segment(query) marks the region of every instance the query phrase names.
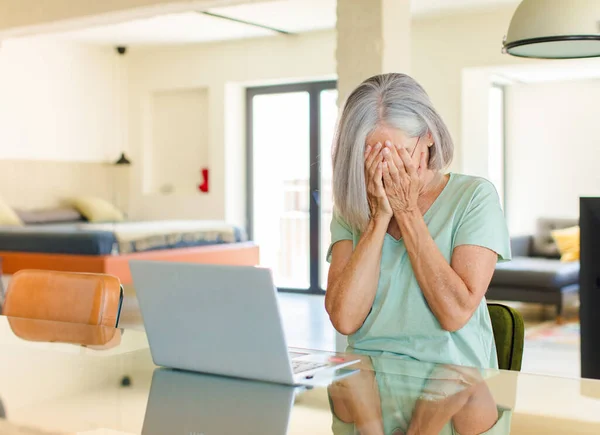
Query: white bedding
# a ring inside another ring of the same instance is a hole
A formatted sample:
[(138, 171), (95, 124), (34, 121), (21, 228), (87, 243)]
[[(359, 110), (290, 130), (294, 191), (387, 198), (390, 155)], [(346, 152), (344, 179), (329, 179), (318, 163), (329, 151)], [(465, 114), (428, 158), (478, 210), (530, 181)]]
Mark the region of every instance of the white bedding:
[(233, 243), (237, 241), (236, 233), (238, 229), (234, 226), (225, 222), (219, 221), (170, 220), (172, 221), (150, 221), (107, 223), (86, 223), (78, 224), (79, 228), (86, 230), (109, 231), (115, 235), (119, 246), (119, 253), (125, 253), (141, 251), (173, 245), (182, 242), (195, 242), (199, 241)]

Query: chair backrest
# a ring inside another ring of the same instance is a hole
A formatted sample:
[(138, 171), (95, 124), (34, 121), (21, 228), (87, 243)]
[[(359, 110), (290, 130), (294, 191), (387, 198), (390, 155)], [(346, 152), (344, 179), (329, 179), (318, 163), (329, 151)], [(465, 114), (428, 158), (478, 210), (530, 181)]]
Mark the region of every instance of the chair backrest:
[(524, 324), (522, 316), (513, 308), (499, 304), (488, 304), (488, 308), (493, 329), (498, 358), (499, 368), (506, 370), (520, 371), (522, 362), (524, 342)]
[(118, 278), (109, 275), (35, 270), (22, 270), (13, 275), (7, 289), (2, 311), (3, 315), (10, 317), (44, 320), (59, 322), (75, 323), (113, 327), (117, 326), (121, 308), (123, 295), (123, 290)]

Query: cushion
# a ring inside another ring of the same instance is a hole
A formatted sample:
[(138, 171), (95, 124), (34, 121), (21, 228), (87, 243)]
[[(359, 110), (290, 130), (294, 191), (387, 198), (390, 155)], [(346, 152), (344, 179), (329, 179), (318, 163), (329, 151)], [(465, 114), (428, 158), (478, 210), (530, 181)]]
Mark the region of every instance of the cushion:
[(578, 261), (580, 257), (580, 229), (578, 225), (560, 230), (556, 230), (551, 233), (561, 254), (561, 261), (568, 262)]
[(124, 220), (124, 215), (119, 209), (109, 202), (103, 199), (96, 197), (84, 196), (86, 197), (77, 197), (72, 200), (72, 204), (89, 222), (116, 222)]
[(113, 276), (104, 274), (80, 273), (38, 270), (20, 270), (12, 276), (6, 294), (3, 310), (4, 316), (60, 322), (107, 326), (113, 328), (117, 325), (122, 301), (122, 289), (119, 279)]
[(24, 224), (16, 213), (10, 206), (0, 199), (0, 226), (21, 226)]
[(564, 219), (540, 218), (537, 222), (536, 234), (534, 236), (532, 250), (532, 255), (536, 256), (560, 259), (560, 252), (551, 234), (555, 230), (562, 229), (578, 225), (578, 219)]
[(498, 359), (499, 368), (505, 370), (512, 370), (519, 371), (521, 368), (524, 345), (524, 323), (521, 315), (514, 309), (510, 307), (498, 304), (488, 304), (489, 313), (492, 324)]
[(498, 263), (491, 282), (492, 286), (504, 287), (533, 288), (541, 290), (556, 291), (566, 286), (578, 283), (579, 279), (579, 262), (564, 263), (559, 260), (555, 259), (524, 257), (514, 257), (511, 262), (502, 263)]
[(58, 208), (54, 209), (34, 210), (15, 210), (20, 219), (26, 224), (32, 225), (54, 223), (75, 222), (83, 220), (83, 216), (74, 208)]

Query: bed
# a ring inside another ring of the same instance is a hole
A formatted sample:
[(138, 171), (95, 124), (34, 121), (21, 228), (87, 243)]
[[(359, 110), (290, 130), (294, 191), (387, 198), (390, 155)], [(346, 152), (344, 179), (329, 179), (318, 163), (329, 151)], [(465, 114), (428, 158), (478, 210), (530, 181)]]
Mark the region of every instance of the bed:
[(101, 223), (75, 222), (4, 227), (0, 227), (0, 255), (3, 273), (12, 274), (23, 269), (34, 269), (115, 274), (124, 285), (132, 283), (128, 262), (135, 259), (217, 264), (258, 265), (258, 247), (247, 239), (242, 229), (223, 222), (207, 221), (176, 220), (171, 221)]

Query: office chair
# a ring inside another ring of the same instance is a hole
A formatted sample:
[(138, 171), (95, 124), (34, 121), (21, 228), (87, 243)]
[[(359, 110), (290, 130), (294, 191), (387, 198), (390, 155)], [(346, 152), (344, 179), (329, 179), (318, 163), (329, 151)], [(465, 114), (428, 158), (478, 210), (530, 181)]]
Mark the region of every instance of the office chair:
[(123, 289), (118, 278), (109, 275), (35, 270), (22, 270), (13, 275), (6, 291), (2, 312), (4, 316), (31, 319), (112, 327), (117, 327), (123, 299)]

